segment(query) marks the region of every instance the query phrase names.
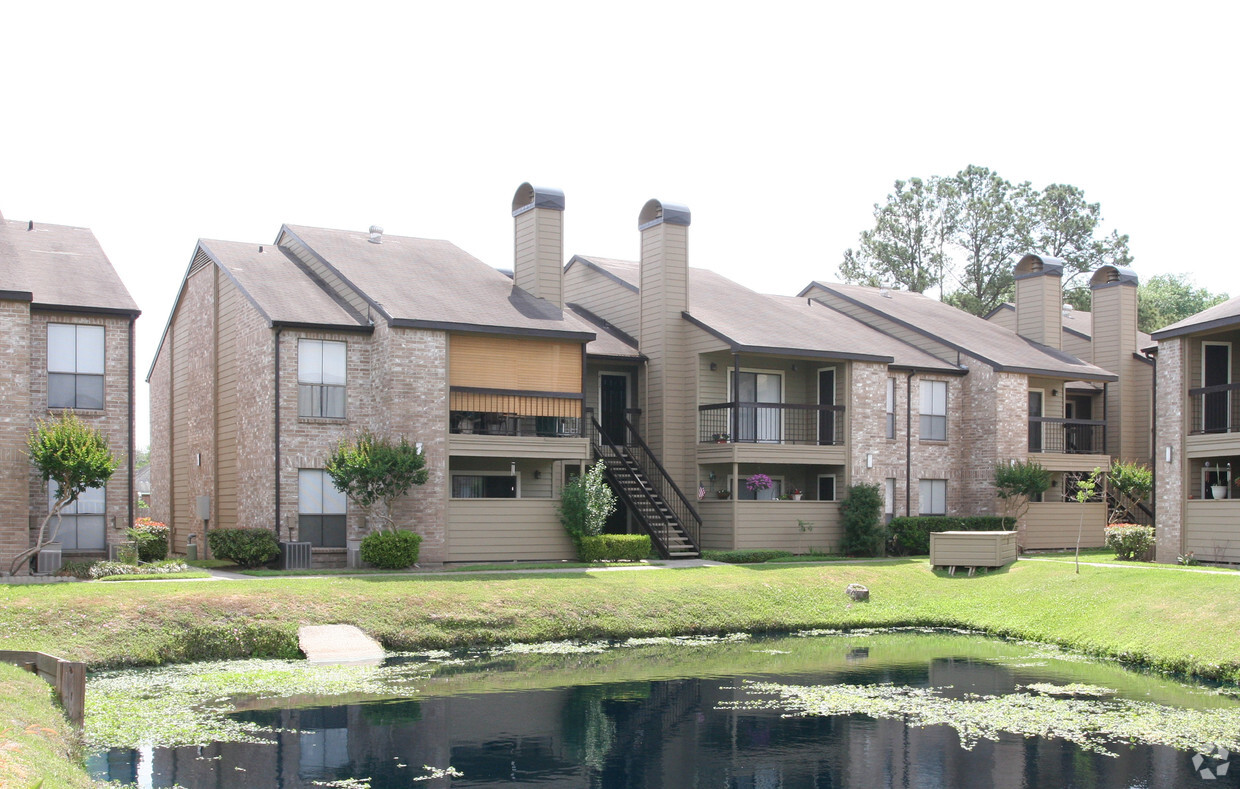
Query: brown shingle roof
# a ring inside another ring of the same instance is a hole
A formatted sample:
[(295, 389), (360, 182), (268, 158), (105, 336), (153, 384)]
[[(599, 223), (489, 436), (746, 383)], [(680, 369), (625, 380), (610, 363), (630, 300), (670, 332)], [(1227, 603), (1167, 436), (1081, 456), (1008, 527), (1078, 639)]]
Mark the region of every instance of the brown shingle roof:
[(30, 292), (34, 305), (123, 312), (137, 315), (140, 311), (90, 229), (35, 222), (31, 230), (28, 222), (4, 220), (0, 222), (0, 258), (5, 258), (0, 273), (0, 290)]
[[(689, 268), (689, 320), (736, 348), (753, 352), (807, 354), (835, 358), (851, 358), (884, 362), (900, 367), (960, 373), (960, 368), (816, 302), (801, 298), (760, 294), (712, 271)], [(634, 287), (639, 281), (639, 268), (637, 263), (589, 256), (578, 256), (590, 265)]]
[(384, 235), (380, 244), (370, 243), (368, 233), (286, 225), (284, 230), (299, 239), (375, 307), (378, 312), (394, 324), (433, 328), (570, 337), (590, 340), (590, 333), (553, 304), (515, 288), (510, 278), (447, 241)]
[(274, 245), (213, 240), (200, 240), (199, 245), (226, 273), (269, 321), (275, 323), (354, 327), (368, 325), (368, 321), (336, 298), (308, 271), (294, 258)]
[(813, 282), (802, 294), (817, 286), (843, 299), (945, 345), (973, 356), (1003, 371), (1039, 374), (1083, 380), (1118, 380), (1114, 374), (1062, 351), (1030, 341), (1012, 331), (922, 294), (891, 290), (884, 297), (877, 288), (831, 283)]
[(1153, 340), (1161, 340), (1213, 329), (1240, 325), (1240, 296), (1237, 296), (1153, 333)]

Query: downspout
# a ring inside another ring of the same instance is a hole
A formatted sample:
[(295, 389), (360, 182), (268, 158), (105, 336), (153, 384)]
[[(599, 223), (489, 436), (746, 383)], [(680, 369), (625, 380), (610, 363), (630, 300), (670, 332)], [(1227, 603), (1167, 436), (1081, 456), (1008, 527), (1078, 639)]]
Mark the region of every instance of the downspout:
[(1149, 441), (1150, 453), (1149, 457), (1152, 474), (1150, 499), (1152, 508), (1155, 514), (1155, 522), (1157, 517), (1157, 490), (1158, 470), (1157, 456), (1158, 452), (1157, 439), (1158, 414), (1157, 409), (1157, 356), (1148, 352), (1143, 355), (1152, 363), (1152, 379), (1151, 396), (1154, 398), (1150, 408), (1152, 417), (1151, 432)]
[(277, 326), (275, 333), (274, 358), (274, 446), (275, 468), (274, 488), (275, 522), (277, 541), (280, 537), (281, 515), (281, 451), (280, 428), (280, 343), (282, 327)]
[(906, 517), (911, 517), (911, 394), (911, 383), (914, 371), (910, 370), (907, 375), (906, 382)]
[(129, 323), (128, 344), (128, 513), (128, 528), (133, 526), (135, 519), (134, 507), (135, 489), (134, 477), (135, 429), (135, 401), (136, 389), (134, 375), (135, 353), (135, 341), (134, 332), (137, 315), (131, 315)]

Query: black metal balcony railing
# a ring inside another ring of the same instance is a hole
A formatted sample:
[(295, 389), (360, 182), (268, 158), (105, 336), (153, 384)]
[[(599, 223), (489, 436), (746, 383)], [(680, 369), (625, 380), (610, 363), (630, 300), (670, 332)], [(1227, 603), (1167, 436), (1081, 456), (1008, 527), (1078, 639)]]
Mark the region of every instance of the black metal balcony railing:
[(841, 445), (845, 443), (844, 426), (844, 406), (831, 405), (741, 402), (699, 405), (699, 441), (703, 443), (757, 443), (823, 445)]
[(498, 392), (452, 387), (449, 417), (449, 432), (453, 434), (469, 434), (499, 436), (545, 437), (583, 437), (582, 422), (583, 403), (580, 397), (521, 392)]
[(1106, 420), (1087, 420), (1041, 417), (1029, 417), (1028, 429), (1028, 450), (1032, 453), (1105, 454), (1106, 436)]
[(1240, 384), (1226, 384), (1190, 389), (1189, 394), (1192, 409), (1190, 433), (1197, 434), (1240, 432)]

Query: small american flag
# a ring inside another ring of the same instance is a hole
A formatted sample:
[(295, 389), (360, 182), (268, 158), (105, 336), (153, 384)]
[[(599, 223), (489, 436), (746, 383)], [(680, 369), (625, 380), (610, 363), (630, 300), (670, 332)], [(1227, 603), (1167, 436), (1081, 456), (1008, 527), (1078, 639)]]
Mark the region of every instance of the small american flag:
[(704, 500), (706, 493), (704, 486), (700, 484), (698, 489), (697, 496), (699, 500)]

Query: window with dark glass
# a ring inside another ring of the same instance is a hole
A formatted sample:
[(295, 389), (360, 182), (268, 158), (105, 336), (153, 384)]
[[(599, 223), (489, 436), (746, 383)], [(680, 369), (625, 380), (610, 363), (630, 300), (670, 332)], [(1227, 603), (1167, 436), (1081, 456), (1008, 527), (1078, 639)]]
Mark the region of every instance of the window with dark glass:
[(921, 393), (920, 425), (921, 429), (920, 435), (921, 439), (936, 440), (946, 440), (946, 432), (947, 410), (946, 404), (947, 394), (947, 383), (940, 381), (922, 381), (920, 389)]
[(517, 477), (509, 475), (465, 474), (452, 474), (452, 498), (518, 498), (519, 494)]
[(47, 337), (48, 381), (48, 407), (88, 410), (103, 410), (104, 404), (105, 329), (101, 326), (49, 323)]
[(306, 417), (344, 418), (346, 394), (346, 342), (301, 339), (298, 348), (299, 416)]
[(346, 547), (346, 515), (347, 499), (344, 493), (337, 489), (326, 471), (318, 469), (300, 469), (299, 474), (299, 492), (298, 501), (299, 523), (299, 541), (309, 542), (315, 547)]

